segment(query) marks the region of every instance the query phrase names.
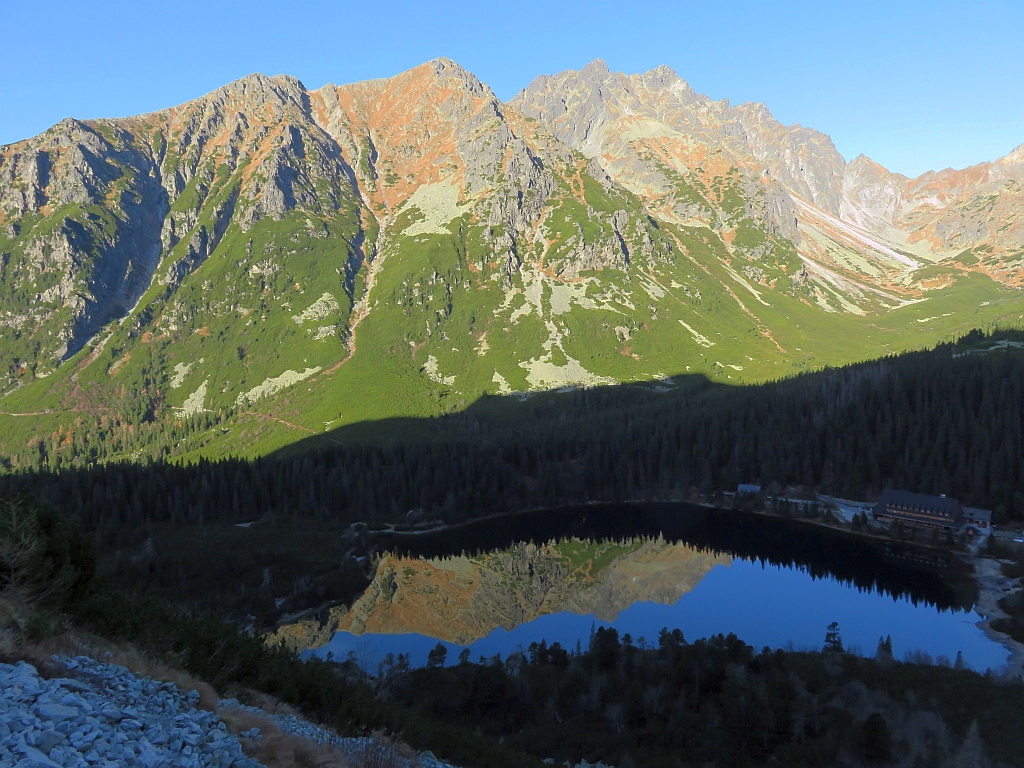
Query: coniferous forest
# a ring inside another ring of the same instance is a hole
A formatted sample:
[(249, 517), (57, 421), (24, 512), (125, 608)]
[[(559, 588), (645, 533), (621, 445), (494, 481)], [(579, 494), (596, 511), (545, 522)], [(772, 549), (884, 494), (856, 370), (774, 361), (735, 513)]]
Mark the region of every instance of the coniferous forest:
[[(1024, 444), (1024, 352), (1008, 346), (991, 350), (993, 339), (976, 332), (959, 343), (756, 386), (732, 387), (695, 377), (676, 379), (673, 389), (638, 384), (521, 397), (482, 399), (462, 412), (429, 420), (380, 422), (316, 436), (275, 455), (253, 461), (230, 459), (184, 464), (148, 459), (138, 462), (58, 467), (44, 460), (40, 467), (14, 469), (9, 456), (0, 487), (4, 493), (29, 491), (81, 518), (97, 534), (101, 547), (126, 545), (149, 536), (153, 526), (252, 520), (266, 517), (327, 519), (336, 523), (403, 521), (412, 510), (415, 517), (459, 521), (497, 512), (596, 501), (683, 499), (736, 487), (738, 482), (806, 486), (846, 498), (871, 499), (888, 487), (957, 497), (965, 504), (993, 509), (996, 522), (1024, 515)], [(43, 440), (39, 456), (60, 455)]]
[[(891, 645), (881, 638), (874, 660), (844, 654), (839, 627), (828, 627), (821, 653), (756, 650), (730, 634), (690, 642), (677, 630), (662, 629), (658, 638), (645, 641), (598, 626), (586, 648), (571, 651), (541, 642), (505, 659), (464, 659), (452, 666), (436, 665), (402, 674), (390, 689), (390, 699), (457, 725), (477, 728), (515, 750), (560, 761), (584, 758), (620, 766), (755, 765), (819, 766), (824, 765), (985, 765), (1019, 761), (1016, 740), (1001, 731), (1013, 727), (1023, 691), (1020, 686), (1002, 686), (994, 697), (990, 681), (972, 672), (894, 662)], [(914, 690), (927, 695), (927, 703), (917, 699)]]
[[(336, 430), (256, 461), (230, 459), (183, 464), (153, 459), (108, 464), (13, 469), (0, 476), (0, 496), (27, 492), (78, 518), (96, 537), (102, 570), (125, 585), (144, 579), (167, 596), (268, 625), (287, 613), (354, 599), (372, 578), (363, 532), (352, 523), (374, 526), (441, 520), (452, 523), (501, 512), (603, 501), (699, 499), (745, 482), (780, 488), (796, 484), (841, 497), (870, 500), (887, 487), (958, 497), (963, 504), (993, 509), (996, 523), (1024, 515), (1024, 390), (1024, 351), (1013, 346), (1021, 333), (972, 334), (958, 343), (757, 386), (731, 387), (697, 377), (676, 379), (674, 389), (643, 384), (480, 400), (462, 412), (430, 420), (394, 420)], [(61, 455), (43, 440), (40, 457)], [(258, 520), (261, 524), (244, 530), (235, 525)]]

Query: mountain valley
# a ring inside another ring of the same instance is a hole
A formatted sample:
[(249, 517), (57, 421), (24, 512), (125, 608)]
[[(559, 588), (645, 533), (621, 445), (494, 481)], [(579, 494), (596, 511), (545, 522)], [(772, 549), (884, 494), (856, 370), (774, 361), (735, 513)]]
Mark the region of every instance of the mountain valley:
[(309, 90), (292, 77), (252, 75), (178, 107), (131, 118), (61, 122), (39, 136), (0, 148), (0, 389), (6, 465), (12, 468), (81, 466), (118, 459), (192, 459), (264, 455), (319, 434), (328, 445), (345, 428), (387, 418), (433, 416), (464, 410), (484, 394), (521, 398), (538, 391), (639, 382), (670, 389), (679, 375), (698, 374), (726, 384), (756, 383), (949, 341), (973, 328), (1018, 327), (1022, 317), (1024, 149), (982, 166), (906, 179), (861, 156), (847, 164), (823, 133), (778, 123), (763, 105), (710, 101), (664, 66), (640, 75), (613, 74), (599, 59), (580, 70), (540, 77), (507, 104), (456, 63), (441, 58), (391, 78)]

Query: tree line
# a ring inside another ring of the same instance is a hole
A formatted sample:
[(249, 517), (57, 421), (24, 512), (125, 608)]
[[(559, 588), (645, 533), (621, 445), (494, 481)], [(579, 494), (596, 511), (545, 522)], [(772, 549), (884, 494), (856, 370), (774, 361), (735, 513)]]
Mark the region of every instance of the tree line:
[(662, 629), (654, 644), (607, 627), (596, 627), (586, 648), (569, 651), (557, 644), (532, 643), (527, 650), (473, 662), (466, 652), (450, 667), (439, 645), (426, 668), (410, 670), (400, 658), (384, 664), (377, 677), (380, 696), (455, 725), (478, 728), (482, 734), (523, 752), (569, 764), (585, 759), (621, 766), (754, 765), (968, 765), (1021, 764), (1014, 734), (1019, 729), (1020, 713), (1013, 702), (1024, 702), (1024, 687), (1000, 683), (966, 670), (896, 662), (890, 639), (880, 639), (877, 658), (867, 659), (845, 654), (837, 623), (828, 626), (821, 654), (753, 649), (731, 634), (688, 642), (679, 630)]
[[(678, 378), (672, 392), (631, 385), (535, 395), (523, 401), (486, 397), (462, 412), (428, 420), (410, 433), (401, 422), (381, 425), (380, 442), (339, 429), (327, 441), (315, 437), (282, 453), (253, 461), (228, 459), (184, 465), (167, 461), (123, 462), (56, 469), (11, 469), (0, 477), (1, 493), (29, 491), (80, 517), (106, 547), (141, 540), (158, 524), (185, 525), (275, 517), (353, 522), (438, 518), (453, 522), (501, 511), (599, 501), (686, 499), (749, 482), (804, 485), (847, 498), (871, 499), (887, 487), (958, 497), (965, 504), (993, 509), (998, 522), (1024, 513), (1024, 353), (1013, 348), (964, 355), (967, 349), (990, 346), (993, 339), (979, 334), (960, 343), (755, 386), (731, 387), (698, 376)], [(393, 435), (417, 435), (401, 441)]]

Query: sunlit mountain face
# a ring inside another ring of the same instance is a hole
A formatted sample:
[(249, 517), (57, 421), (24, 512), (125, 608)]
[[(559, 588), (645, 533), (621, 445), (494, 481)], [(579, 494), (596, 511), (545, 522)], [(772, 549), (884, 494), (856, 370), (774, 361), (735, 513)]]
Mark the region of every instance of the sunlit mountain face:
[[(63, 465), (115, 458), (261, 455), (315, 434), (386, 417), (435, 415), (462, 410), (484, 394), (509, 395), (637, 381), (664, 382), (692, 373), (730, 384), (758, 382), (936, 343), (976, 327), (1020, 324), (1023, 151), (987, 164), (907, 179), (861, 157), (847, 164), (824, 133), (778, 123), (762, 105), (711, 101), (664, 67), (636, 76), (610, 72), (602, 62), (537, 80), (507, 104), (456, 63), (440, 58), (392, 78), (309, 90), (292, 77), (251, 75), (186, 104), (126, 119), (63, 121), (42, 134), (0, 149), (0, 388), (12, 465)], [(176, 432), (160, 445), (138, 435)]]

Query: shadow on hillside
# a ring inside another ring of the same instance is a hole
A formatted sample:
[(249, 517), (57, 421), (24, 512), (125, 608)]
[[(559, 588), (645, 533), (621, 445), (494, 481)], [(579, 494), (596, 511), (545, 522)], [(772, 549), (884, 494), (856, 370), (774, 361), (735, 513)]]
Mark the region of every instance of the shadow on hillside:
[[(973, 330), (955, 343), (938, 344), (934, 349), (914, 351), (835, 368), (827, 367), (778, 380), (758, 383), (735, 383), (709, 379), (705, 374), (681, 372), (659, 380), (502, 395), (484, 394), (468, 405), (438, 416), (394, 418), (348, 424), (289, 444), (270, 456), (281, 458), (347, 445), (390, 445), (452, 440), (477, 441), (506, 438), (541, 431), (556, 440), (595, 422), (644, 420), (653, 432), (688, 416), (724, 414), (734, 407), (742, 412), (746, 428), (735, 436), (745, 442), (782, 416), (781, 430), (766, 437), (775, 442), (797, 425), (795, 440), (826, 428), (849, 431), (837, 416), (849, 414), (848, 426), (855, 427), (863, 415), (863, 405), (872, 400), (886, 412), (902, 394), (916, 410), (889, 414), (895, 421), (924, 417), (939, 425), (951, 418), (947, 405), (962, 397), (966, 388), (948, 380), (953, 377), (974, 379), (965, 386), (977, 392), (1011, 376), (1010, 367), (1024, 367), (1020, 348), (1024, 343), (1024, 330), (996, 329), (986, 332)], [(459, 398), (455, 393), (438, 391), (438, 402)], [(921, 403), (921, 393), (931, 389), (936, 401)], [(864, 424), (865, 435), (874, 440), (876, 424)], [(762, 472), (744, 477), (766, 479)], [(1006, 403), (1006, 394), (1001, 392), (996, 399)]]
[[(414, 510), (451, 521), (497, 511), (596, 501), (694, 498), (696, 494), (732, 489), (740, 483), (803, 485), (842, 497), (871, 499), (888, 487), (958, 497), (962, 503), (995, 510), (999, 519), (1024, 513), (1018, 478), (1024, 475), (1024, 452), (1014, 450), (1024, 418), (1024, 353), (978, 331), (959, 343), (766, 383), (738, 386), (711, 380), (701, 374), (684, 374), (658, 381), (519, 395), (483, 395), (463, 410), (431, 418), (396, 418), (348, 425), (300, 440), (270, 455), (269, 460), (306, 461), (343, 477), (346, 492), (366, 483), (395, 483), (395, 490), (361, 494), (384, 507), (379, 513), (392, 519)], [(358, 482), (347, 475), (353, 470), (372, 473)]]
[[(809, 486), (840, 497), (868, 499), (888, 487), (955, 496), (965, 504), (994, 510), (997, 523), (1024, 512), (1024, 451), (1019, 450), (1024, 413), (1024, 351), (1008, 347), (984, 355), (949, 346), (759, 385), (730, 386), (694, 373), (676, 377), (670, 386), (655, 382), (518, 396), (483, 396), (459, 412), (428, 419), (392, 419), (349, 425), (304, 439), (260, 460), (225, 459), (188, 464), (123, 462), (46, 472), (6, 474), (0, 477), (0, 493), (31, 492), (84, 520), (124, 583), (160, 583), (177, 592), (196, 584), (219, 584), (227, 606), (309, 593), (316, 599), (341, 599), (368, 576), (356, 567), (340, 574), (330, 563), (353, 559), (364, 529), (394, 523), (463, 522), (499, 513), (601, 502), (683, 500), (748, 483)], [(300, 584), (298, 567), (283, 567), (286, 553), (325, 552), (324, 572)], [(993, 339), (979, 338), (977, 350), (990, 350)]]
[(399, 444), (412, 445), (426, 442), (454, 440), (473, 442), (521, 435), (538, 429), (546, 431), (559, 424), (572, 428), (595, 419), (614, 418), (616, 414), (635, 416), (651, 410), (671, 409), (685, 401), (691, 403), (697, 399), (706, 404), (740, 391), (761, 389), (771, 384), (737, 385), (713, 381), (703, 374), (686, 373), (653, 381), (508, 394), (502, 395), (485, 393), (463, 409), (431, 417), (400, 417), (352, 423), (301, 439), (270, 454), (270, 458), (290, 458), (303, 453), (353, 445), (389, 446)]

